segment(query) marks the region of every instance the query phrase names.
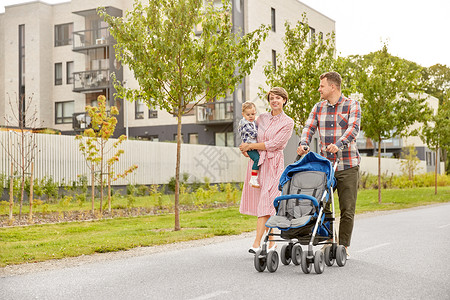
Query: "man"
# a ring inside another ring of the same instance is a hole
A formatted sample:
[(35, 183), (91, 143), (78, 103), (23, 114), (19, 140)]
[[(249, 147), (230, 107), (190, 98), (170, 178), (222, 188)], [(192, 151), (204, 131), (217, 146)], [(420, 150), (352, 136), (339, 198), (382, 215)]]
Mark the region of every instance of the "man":
[[(339, 73), (335, 72), (328, 72), (320, 75), (320, 85), (318, 90), (323, 101), (317, 103), (311, 112), (302, 132), (301, 141), (297, 151), (298, 155), (303, 155), (309, 151), (309, 145), (314, 134), (317, 128), (320, 140), (321, 155), (328, 158), (333, 164), (338, 156), (337, 152), (342, 148), (342, 156), (340, 159), (335, 176), (337, 183), (337, 190), (339, 198), (339, 206), (341, 210), (338, 240), (339, 244), (345, 246), (347, 253), (347, 258), (349, 258), (348, 248), (350, 244), (353, 227), (356, 202), (359, 179), (359, 169), (360, 157), (356, 143), (356, 138), (360, 129), (361, 111), (359, 102), (345, 97), (341, 92), (341, 77)], [(329, 205), (325, 210), (328, 216), (330, 215)]]

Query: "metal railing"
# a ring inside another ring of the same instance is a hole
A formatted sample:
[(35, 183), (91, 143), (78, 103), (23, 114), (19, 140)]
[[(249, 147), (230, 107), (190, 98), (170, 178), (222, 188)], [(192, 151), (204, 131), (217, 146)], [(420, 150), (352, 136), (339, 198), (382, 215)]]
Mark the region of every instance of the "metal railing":
[(93, 89), (99, 89), (108, 88), (109, 84), (109, 69), (100, 69), (102, 70), (97, 70), (78, 72), (73, 73), (74, 77), (73, 90), (76, 91), (81, 91)]
[(91, 119), (88, 113), (86, 112), (82, 112), (78, 113), (74, 113), (72, 116), (72, 120), (73, 128), (75, 132), (80, 133), (87, 129), (91, 127)]
[(213, 102), (202, 104), (197, 106), (197, 123), (209, 123), (228, 122), (233, 121), (234, 101), (225, 101), (221, 102)]
[(73, 50), (81, 50), (86, 48), (90, 48), (102, 46), (109, 45), (110, 41), (110, 35), (108, 27), (98, 28), (99, 29), (87, 30), (77, 31), (73, 32)]

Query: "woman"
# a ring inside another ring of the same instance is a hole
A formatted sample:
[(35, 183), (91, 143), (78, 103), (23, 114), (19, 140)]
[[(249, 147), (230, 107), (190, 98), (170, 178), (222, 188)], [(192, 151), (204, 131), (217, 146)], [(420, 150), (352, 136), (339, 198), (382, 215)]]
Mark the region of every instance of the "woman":
[[(256, 236), (253, 244), (249, 251), (251, 253), (255, 253), (259, 249), (262, 237), (266, 229), (265, 224), (270, 217), (275, 214), (275, 209), (273, 205), (273, 200), (281, 194), (278, 188), (279, 179), (284, 169), (284, 161), (283, 150), (286, 146), (291, 136), (294, 125), (294, 121), (283, 112), (283, 108), (286, 104), (288, 100), (288, 94), (282, 87), (274, 87), (269, 92), (267, 96), (271, 110), (270, 112), (261, 114), (256, 121), (258, 127), (257, 138), (257, 143), (242, 143), (239, 147), (243, 155), (247, 156), (246, 152), (252, 150), (258, 150), (260, 153), (259, 165), (260, 169), (259, 182), (260, 188), (254, 188), (248, 183), (251, 176), (252, 162), (249, 160), (246, 177), (244, 183), (240, 207), (240, 212), (244, 214), (257, 216)], [(269, 249), (271, 250), (275, 248), (274, 242), (269, 242)]]

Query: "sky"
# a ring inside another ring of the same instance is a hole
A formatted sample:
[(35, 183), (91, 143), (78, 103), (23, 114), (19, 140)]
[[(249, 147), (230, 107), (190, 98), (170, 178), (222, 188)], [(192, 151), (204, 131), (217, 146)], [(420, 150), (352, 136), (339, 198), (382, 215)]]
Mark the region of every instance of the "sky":
[[(450, 0), (299, 0), (305, 4), (331, 18), (336, 22), (336, 44), (338, 55), (343, 56), (358, 54), (362, 55), (379, 50), (386, 41), (390, 54), (418, 63), (426, 68), (438, 63), (450, 66), (450, 20), (448, 16), (450, 12)], [(31, 0), (0, 0), (0, 13), (4, 13), (4, 6), (26, 2)], [(47, 3), (57, 3), (65, 2), (69, 0), (42, 0)]]

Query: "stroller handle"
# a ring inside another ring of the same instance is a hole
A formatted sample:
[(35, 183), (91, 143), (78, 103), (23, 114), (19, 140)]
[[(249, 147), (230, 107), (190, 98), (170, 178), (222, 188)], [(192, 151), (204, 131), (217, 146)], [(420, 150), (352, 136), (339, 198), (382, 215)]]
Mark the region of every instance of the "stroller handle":
[[(295, 162), (301, 159), (302, 156), (298, 155), (297, 154), (296, 159), (294, 162)], [(308, 146), (303, 146), (303, 150), (307, 151), (309, 148)]]
[[(343, 147), (339, 148), (337, 152), (335, 153), (336, 159), (335, 165), (337, 166), (337, 165), (342, 158), (342, 151), (345, 147), (346, 146), (341, 146)], [(295, 162), (301, 159), (303, 157), (299, 155), (297, 155), (295, 161), (293, 162)], [(307, 146), (303, 146), (303, 150), (307, 151), (310, 148)]]

